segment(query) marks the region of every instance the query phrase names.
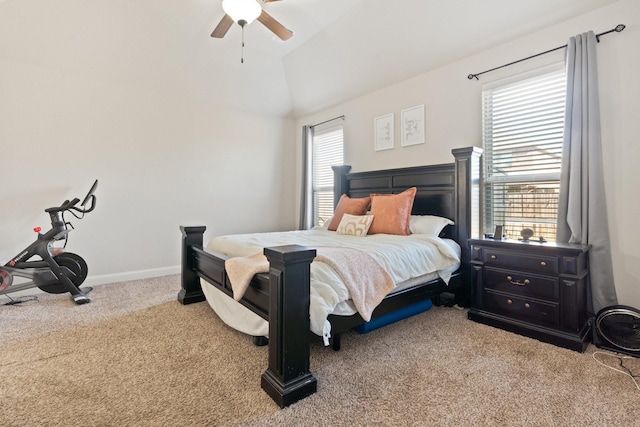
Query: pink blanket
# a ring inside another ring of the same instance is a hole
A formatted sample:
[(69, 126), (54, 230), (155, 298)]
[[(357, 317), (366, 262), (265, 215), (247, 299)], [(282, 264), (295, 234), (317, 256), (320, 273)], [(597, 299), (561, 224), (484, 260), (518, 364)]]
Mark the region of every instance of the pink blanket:
[[(395, 286), (391, 277), (375, 259), (365, 252), (356, 249), (332, 247), (316, 247), (317, 254), (315, 261), (323, 262), (332, 267), (342, 280), (348, 290), (356, 308), (365, 321), (370, 321), (373, 310)], [(231, 258), (225, 261), (225, 268), (231, 283), (235, 300), (240, 300), (248, 287), (251, 280), (255, 274), (269, 271), (269, 264), (266, 258), (261, 252), (252, 256)]]

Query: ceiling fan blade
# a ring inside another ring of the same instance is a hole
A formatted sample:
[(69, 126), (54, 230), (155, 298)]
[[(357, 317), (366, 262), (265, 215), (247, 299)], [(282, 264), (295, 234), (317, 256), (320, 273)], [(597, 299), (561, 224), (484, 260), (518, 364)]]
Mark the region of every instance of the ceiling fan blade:
[(234, 22), (232, 18), (228, 15), (226, 13), (221, 20), (212, 33), (210, 37), (219, 38), (223, 38), (227, 32)]
[(277, 36), (284, 41), (292, 37), (293, 33), (292, 31), (286, 28), (271, 16), (263, 10), (259, 17), (256, 19), (259, 21)]

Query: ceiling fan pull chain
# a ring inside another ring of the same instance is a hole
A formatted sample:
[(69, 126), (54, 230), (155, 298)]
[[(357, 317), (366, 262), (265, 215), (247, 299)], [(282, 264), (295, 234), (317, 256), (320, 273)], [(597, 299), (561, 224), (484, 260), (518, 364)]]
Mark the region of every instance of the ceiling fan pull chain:
[(244, 30), (245, 26), (243, 25), (241, 25), (242, 32), (242, 36), (241, 53), (241, 63), (244, 63), (244, 57), (243, 59), (244, 51), (244, 45), (245, 47), (244, 38)]

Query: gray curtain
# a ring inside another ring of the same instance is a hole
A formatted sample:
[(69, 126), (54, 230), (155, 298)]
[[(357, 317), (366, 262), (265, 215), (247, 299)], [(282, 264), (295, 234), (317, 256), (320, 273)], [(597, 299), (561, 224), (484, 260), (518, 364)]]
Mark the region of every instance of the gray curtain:
[(310, 229), (313, 224), (312, 190), (312, 179), (311, 175), (312, 169), (312, 158), (313, 126), (309, 125), (304, 125), (302, 131), (303, 131), (302, 138), (302, 153), (303, 157), (302, 164), (301, 204), (300, 209), (299, 229), (302, 230)]
[(566, 55), (567, 83), (566, 110), (563, 146), (557, 233), (557, 242), (579, 243), (591, 245), (589, 260), (590, 270), (590, 282), (587, 295), (588, 310), (593, 315), (603, 308), (617, 303), (610, 250), (607, 210), (604, 187), (596, 55), (596, 35), (592, 31), (569, 38)]

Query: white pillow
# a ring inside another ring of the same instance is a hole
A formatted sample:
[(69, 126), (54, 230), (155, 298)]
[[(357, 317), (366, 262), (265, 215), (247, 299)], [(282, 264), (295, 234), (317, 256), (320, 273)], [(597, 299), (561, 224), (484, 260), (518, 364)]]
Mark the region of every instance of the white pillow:
[(373, 220), (374, 215), (366, 215), (358, 216), (344, 213), (342, 218), (336, 230), (337, 234), (362, 237), (366, 236)]
[(313, 227), (312, 228), (312, 229), (319, 230), (327, 230), (330, 223), (332, 219), (332, 217), (330, 217), (321, 225), (317, 225)]
[(426, 234), (438, 237), (446, 225), (454, 225), (453, 221), (447, 218), (429, 215), (412, 215), (410, 218), (410, 223), (409, 227), (412, 234)]

